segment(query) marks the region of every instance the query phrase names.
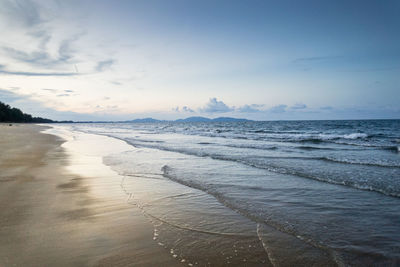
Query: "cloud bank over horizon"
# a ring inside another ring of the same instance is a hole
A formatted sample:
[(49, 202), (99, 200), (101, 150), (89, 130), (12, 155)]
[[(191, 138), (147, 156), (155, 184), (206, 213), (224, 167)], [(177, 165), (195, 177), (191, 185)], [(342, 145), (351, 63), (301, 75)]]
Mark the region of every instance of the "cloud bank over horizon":
[(261, 120), (298, 119), (321, 119), (400, 118), (399, 102), (400, 98), (400, 37), (397, 33), (400, 23), (400, 3), (392, 0), (381, 3), (367, 0), (362, 3), (305, 1), (300, 5), (284, 2), (235, 1), (203, 2), (161, 1), (105, 1), (5, 0), (0, 2), (0, 28), (2, 35), (0, 42), (0, 100), (38, 116), (54, 119), (89, 120), (120, 120), (152, 116), (161, 119), (171, 119), (194, 115), (214, 117), (219, 116), (230, 116)]
[[(396, 118), (400, 111), (400, 109), (392, 110), (382, 107), (371, 112), (371, 110), (359, 107), (341, 108), (325, 107), (311, 108), (304, 104), (297, 104), (291, 107), (282, 104), (271, 107), (267, 107), (263, 105), (252, 104), (248, 104), (238, 107), (230, 106), (214, 97), (210, 98), (208, 102), (200, 108), (194, 109), (187, 106), (176, 107), (167, 112), (161, 111), (137, 113), (113, 114), (101, 111), (88, 113), (80, 113), (68, 111), (59, 111), (47, 107), (38, 101), (34, 100), (34, 95), (22, 95), (18, 94), (19, 88), (12, 88), (5, 90), (0, 88), (0, 100), (14, 107), (19, 108), (25, 112), (39, 116), (61, 121), (63, 120), (86, 121), (120, 121), (147, 118), (149, 117), (164, 120), (170, 120), (181, 119), (194, 116), (202, 116), (212, 118), (227, 116), (238, 118), (244, 118), (261, 121), (276, 120), (295, 120), (320, 119), (321, 114), (324, 113), (331, 119), (378, 119), (387, 118), (390, 113), (392, 118)], [(74, 93), (74, 90), (68, 90), (60, 91), (56, 89), (45, 88), (44, 91), (49, 91), (60, 97)], [(108, 109), (115, 109), (115, 107), (108, 107)]]

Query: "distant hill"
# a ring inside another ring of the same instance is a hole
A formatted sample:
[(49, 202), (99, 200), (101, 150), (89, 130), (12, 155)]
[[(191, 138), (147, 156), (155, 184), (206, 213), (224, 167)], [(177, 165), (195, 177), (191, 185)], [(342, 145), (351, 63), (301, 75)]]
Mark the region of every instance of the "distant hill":
[(126, 121), (123, 122), (136, 123), (152, 123), (161, 122), (163, 121), (151, 118), (145, 118), (141, 119), (138, 119)]
[(211, 121), (211, 119), (203, 117), (199, 117), (200, 116), (196, 117), (187, 117), (189, 118), (175, 120), (175, 122), (207, 122)]
[(32, 115), (24, 113), (19, 109), (17, 108), (13, 108), (8, 105), (1, 102), (0, 103), (0, 122), (4, 122), (23, 123), (48, 123), (53, 122), (52, 120), (39, 117), (32, 117)]

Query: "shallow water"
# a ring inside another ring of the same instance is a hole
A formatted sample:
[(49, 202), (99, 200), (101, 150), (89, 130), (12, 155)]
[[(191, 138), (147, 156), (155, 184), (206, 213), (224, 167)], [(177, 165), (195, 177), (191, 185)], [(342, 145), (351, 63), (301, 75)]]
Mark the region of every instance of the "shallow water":
[(331, 265), (400, 264), (400, 120), (384, 120), (379, 121), (313, 121), (222, 123), (92, 124), (73, 124), (56, 126), (68, 130), (109, 136), (123, 140), (128, 144), (125, 151), (104, 154), (103, 161), (122, 176), (121, 189), (125, 192), (130, 203), (140, 207), (153, 222), (155, 227), (154, 239), (182, 261), (192, 264), (205, 264), (219, 262), (236, 264), (240, 262), (257, 265)]

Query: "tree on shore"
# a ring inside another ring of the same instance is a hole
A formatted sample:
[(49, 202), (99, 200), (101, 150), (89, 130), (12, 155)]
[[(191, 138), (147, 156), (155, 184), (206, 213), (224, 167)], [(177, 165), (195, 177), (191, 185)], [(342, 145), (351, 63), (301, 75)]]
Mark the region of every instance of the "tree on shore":
[(33, 117), (29, 114), (23, 113), (20, 109), (16, 108), (13, 108), (8, 105), (4, 103), (0, 102), (0, 122), (10, 122), (19, 123), (17, 122), (26, 123), (48, 123), (53, 122), (52, 120), (39, 117)]

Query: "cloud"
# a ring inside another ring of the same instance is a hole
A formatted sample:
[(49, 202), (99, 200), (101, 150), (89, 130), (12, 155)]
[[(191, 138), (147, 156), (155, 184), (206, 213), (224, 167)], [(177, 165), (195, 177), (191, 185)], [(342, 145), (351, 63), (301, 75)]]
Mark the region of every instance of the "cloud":
[(101, 72), (106, 70), (110, 68), (111, 68), (111, 67), (115, 62), (115, 60), (111, 59), (109, 60), (107, 60), (98, 62), (97, 66), (95, 68), (96, 71)]
[(13, 71), (5, 70), (5, 66), (4, 65), (0, 65), (0, 74), (10, 75), (23, 76), (72, 76), (79, 75), (78, 73), (68, 72), (36, 72), (18, 71)]
[(188, 112), (192, 113), (195, 111), (190, 108), (186, 106), (183, 106), (182, 109), (184, 112)]
[(41, 90), (48, 91), (54, 93), (55, 93), (59, 90), (55, 89), (44, 88)]
[[(76, 91), (72, 90), (65, 90), (55, 89), (47, 88), (43, 88), (42, 90), (50, 92), (56, 94), (56, 93), (63, 92), (63, 93), (56, 96), (62, 96), (71, 95), (68, 93), (73, 93)], [(64, 94), (67, 93), (69, 94)]]
[(8, 26), (3, 34), (3, 39), (8, 42), (2, 42), (0, 49), (1, 56), (7, 63), (9, 69), (1, 68), (0, 74), (27, 76), (70, 76), (75, 74), (66, 70), (71, 68), (70, 64), (77, 63), (77, 58), (83, 58), (77, 56), (77, 51), (73, 45), (73, 43), (81, 38), (84, 34), (80, 28), (78, 33), (75, 28), (67, 29), (70, 27), (60, 28), (59, 26), (64, 14), (60, 10), (60, 6), (57, 2), (43, 1), (17, 0), (4, 0), (0, 2), (0, 23)]
[(236, 109), (238, 111), (244, 113), (251, 113), (260, 112), (263, 111), (259, 108), (263, 107), (263, 105), (253, 104), (249, 104), (251, 105), (246, 104), (246, 105), (240, 107)]
[(210, 113), (222, 113), (234, 111), (234, 108), (232, 107), (227, 106), (223, 101), (218, 101), (217, 98), (210, 98), (208, 103), (204, 107), (200, 109), (201, 112)]
[(15, 71), (7, 71), (0, 69), (0, 74), (12, 75), (23, 76), (72, 76), (77, 75), (77, 73), (63, 72), (33, 72)]
[(180, 112), (191, 113), (195, 112), (195, 111), (187, 106), (184, 106), (181, 108), (178, 106), (172, 109), (172, 110), (176, 112)]
[(57, 97), (65, 97), (70, 96), (70, 94), (58, 94)]
[(44, 63), (49, 61), (48, 54), (42, 51), (36, 51), (29, 53), (12, 48), (8, 47), (2, 47), (2, 49), (8, 57), (14, 58), (12, 59), (26, 63), (43, 65)]
[(67, 39), (62, 40), (58, 45), (57, 56), (52, 56), (48, 51), (47, 46), (50, 41), (52, 37), (48, 31), (44, 30), (38, 31), (27, 33), (39, 42), (35, 51), (29, 52), (24, 51), (16, 49), (12, 47), (4, 46), (0, 48), (5, 54), (8, 57), (20, 62), (36, 66), (50, 67), (68, 64), (72, 63), (71, 60), (74, 56), (75, 51), (72, 47), (72, 43), (78, 40), (85, 33), (79, 33), (74, 35)]
[(13, 102), (29, 98), (28, 96), (20, 95), (10, 91), (2, 89), (0, 89), (0, 101), (6, 103), (6, 104), (13, 103)]
[(289, 108), (297, 110), (306, 109), (307, 107), (308, 106), (302, 103), (297, 103)]
[(275, 113), (284, 113), (286, 111), (287, 105), (281, 104), (282, 105), (278, 105), (273, 107), (269, 109), (270, 112)]
[(45, 21), (40, 14), (38, 6), (33, 2), (29, 0), (25, 0), (13, 1), (4, 0), (0, 2), (0, 13), (4, 15), (9, 18), (9, 20), (15, 24), (26, 27), (33, 27)]

